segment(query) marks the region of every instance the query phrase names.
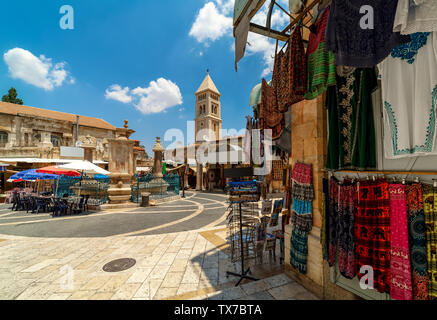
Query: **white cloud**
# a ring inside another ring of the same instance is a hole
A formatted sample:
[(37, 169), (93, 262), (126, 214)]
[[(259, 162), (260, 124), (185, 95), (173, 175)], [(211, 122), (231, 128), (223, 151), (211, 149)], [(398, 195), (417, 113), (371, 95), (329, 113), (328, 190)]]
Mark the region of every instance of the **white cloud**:
[(46, 58), (43, 54), (38, 58), (29, 51), (21, 48), (14, 48), (6, 52), (3, 57), (12, 78), (16, 79), (20, 79), (34, 86), (48, 90), (52, 90), (56, 87), (61, 86), (64, 82), (75, 83), (75, 81), (65, 69), (66, 63), (64, 62), (57, 63), (53, 65), (51, 58)]
[(113, 85), (107, 90), (105, 95), (107, 99), (111, 99), (119, 101), (126, 104), (128, 103), (132, 103), (134, 107), (142, 113), (148, 115), (162, 112), (166, 112), (167, 109), (182, 104), (183, 102), (182, 96), (179, 87), (171, 81), (160, 77), (158, 80), (150, 82), (148, 87), (138, 87), (131, 90), (127, 87), (123, 88), (119, 85)]
[[(189, 35), (194, 37), (207, 48), (213, 42), (225, 36), (229, 38), (233, 37), (232, 31), (233, 17), (233, 8), (235, 0), (214, 0), (206, 3), (200, 10), (190, 31)], [(261, 75), (263, 78), (272, 72), (275, 52), (275, 41), (264, 36), (256, 34), (250, 32), (248, 38), (248, 44), (246, 48), (247, 55), (256, 54), (261, 54), (264, 64), (264, 69)], [(281, 30), (285, 28), (289, 22), (289, 17), (283, 12), (279, 8), (275, 7), (271, 19), (271, 27), (277, 30)], [(252, 22), (264, 26), (266, 25), (268, 11), (270, 2), (266, 2), (252, 19)], [(278, 2), (284, 9), (288, 9), (288, 0), (279, 0)], [(232, 50), (235, 50), (233, 43)]]
[(133, 94), (140, 97), (140, 102), (134, 105), (138, 110), (144, 114), (150, 114), (159, 113), (164, 111), (169, 108), (179, 105), (183, 102), (181, 93), (179, 88), (176, 84), (169, 80), (160, 77), (157, 81), (151, 81), (148, 88), (143, 88), (139, 87), (131, 91)]
[(118, 101), (127, 104), (125, 103), (129, 103), (133, 100), (131, 96), (129, 96), (129, 87), (122, 88), (119, 84), (115, 84), (111, 86), (106, 90), (105, 95), (106, 99), (110, 99)]
[(229, 33), (232, 37), (233, 18), (228, 17), (221, 13), (213, 2), (208, 2), (200, 10), (190, 30), (189, 35), (195, 38), (198, 42), (211, 41), (215, 41), (225, 35)]

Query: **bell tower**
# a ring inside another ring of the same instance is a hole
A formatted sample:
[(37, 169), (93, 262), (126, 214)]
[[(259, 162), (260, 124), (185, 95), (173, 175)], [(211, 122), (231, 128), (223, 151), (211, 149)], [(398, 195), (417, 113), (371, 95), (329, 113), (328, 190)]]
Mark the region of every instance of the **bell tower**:
[(221, 119), (221, 104), (220, 99), (221, 95), (211, 78), (208, 69), (207, 74), (199, 88), (196, 92), (195, 125), (195, 142), (201, 142), (207, 140), (211, 141), (221, 139), (222, 120)]

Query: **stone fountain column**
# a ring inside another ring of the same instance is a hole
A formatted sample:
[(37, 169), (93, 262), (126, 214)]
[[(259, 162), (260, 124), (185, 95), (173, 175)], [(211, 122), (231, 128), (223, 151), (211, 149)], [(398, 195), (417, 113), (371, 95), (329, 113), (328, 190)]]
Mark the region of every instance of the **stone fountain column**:
[(111, 180), (108, 191), (109, 203), (103, 207), (108, 208), (117, 208), (125, 207), (132, 204), (130, 203), (131, 191), (131, 182), (135, 173), (134, 154), (133, 148), (135, 141), (129, 140), (129, 136), (135, 132), (134, 130), (128, 129), (128, 123), (126, 119), (124, 128), (116, 128), (116, 138), (108, 139), (109, 145), (109, 160), (108, 169), (111, 173), (109, 176)]
[(152, 150), (154, 153), (154, 162), (153, 171), (154, 179), (149, 182), (150, 190), (151, 194), (161, 194), (166, 192), (169, 185), (163, 178), (162, 169), (162, 161), (164, 149), (161, 144), (160, 137), (156, 137), (156, 142)]

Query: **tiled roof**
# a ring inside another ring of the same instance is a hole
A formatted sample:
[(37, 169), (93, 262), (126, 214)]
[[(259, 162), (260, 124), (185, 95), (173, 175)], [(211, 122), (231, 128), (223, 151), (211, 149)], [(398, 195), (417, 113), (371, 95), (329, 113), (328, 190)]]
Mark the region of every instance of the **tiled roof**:
[(196, 92), (196, 94), (206, 90), (210, 90), (220, 95), (220, 93), (216, 87), (209, 74), (208, 72), (205, 78), (199, 88)]
[[(21, 114), (24, 115), (35, 116), (57, 120), (73, 122), (71, 123), (76, 124), (76, 115), (68, 113), (60, 112), (51, 110), (32, 107), (3, 102), (0, 102), (0, 113), (13, 115), (17, 115)], [(79, 115), (79, 125), (84, 126), (106, 129), (111, 130), (115, 130), (117, 128), (102, 119)]]

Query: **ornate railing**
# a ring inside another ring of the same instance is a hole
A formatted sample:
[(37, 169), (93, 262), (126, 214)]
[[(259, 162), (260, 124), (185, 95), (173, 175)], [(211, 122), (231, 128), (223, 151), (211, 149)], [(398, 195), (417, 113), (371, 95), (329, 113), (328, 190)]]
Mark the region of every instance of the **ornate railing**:
[(180, 178), (178, 174), (168, 174), (161, 178), (158, 178), (152, 174), (148, 174), (144, 176), (136, 176), (135, 180), (131, 186), (131, 201), (138, 203), (141, 201), (141, 193), (147, 192), (150, 193), (150, 199), (158, 199), (175, 196), (179, 195), (180, 187)]
[(87, 176), (79, 177), (72, 177), (62, 176), (59, 180), (58, 185), (55, 184), (55, 192), (58, 197), (71, 196), (88, 195), (92, 198), (97, 200), (101, 204), (108, 202), (108, 192), (110, 180), (109, 178), (96, 179), (92, 177)]

